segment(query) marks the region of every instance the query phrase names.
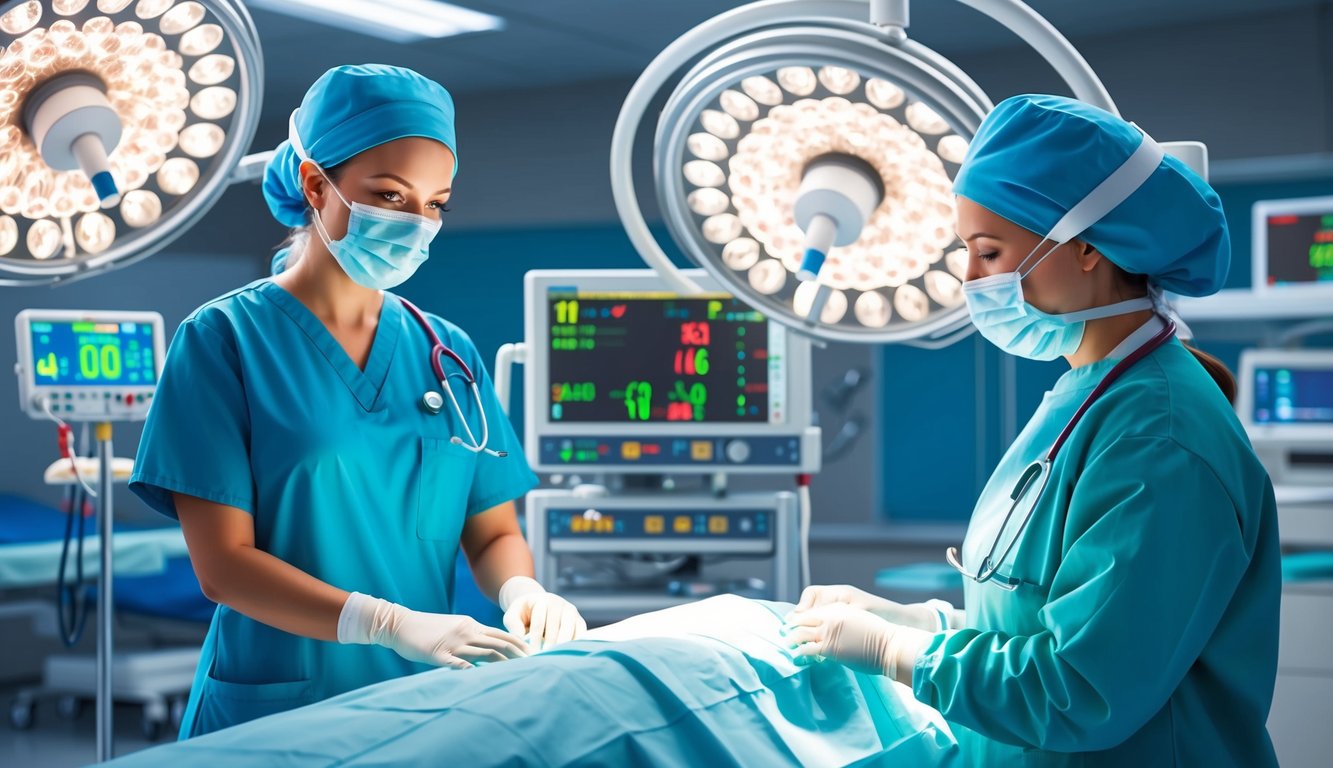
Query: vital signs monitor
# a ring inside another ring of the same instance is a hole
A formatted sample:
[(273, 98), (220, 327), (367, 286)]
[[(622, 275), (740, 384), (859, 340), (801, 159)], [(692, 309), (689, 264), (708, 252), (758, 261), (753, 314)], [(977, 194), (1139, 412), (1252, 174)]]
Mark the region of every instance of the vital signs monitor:
[(1252, 285), (1255, 292), (1278, 291), (1323, 291), (1333, 298), (1333, 196), (1296, 199), (1260, 201), (1254, 204), (1252, 211)]
[(547, 472), (586, 471), (620, 473), (697, 472), (814, 472), (820, 467), (819, 429), (812, 424), (810, 342), (722, 291), (702, 272), (692, 273), (706, 293), (685, 296), (670, 291), (652, 270), (530, 271), (525, 279), (528, 355), (526, 370), (526, 452), (535, 469)]
[(1250, 349), (1242, 352), (1238, 385), (1237, 410), (1257, 453), (1268, 468), (1275, 485), (1331, 485), (1329, 478), (1333, 473), (1333, 349)]
[(53, 415), (67, 421), (137, 421), (145, 418), (161, 371), (165, 353), (163, 318), (156, 312), (132, 312), (29, 309), (16, 316), (17, 368), (21, 409), (35, 419), (48, 419)]

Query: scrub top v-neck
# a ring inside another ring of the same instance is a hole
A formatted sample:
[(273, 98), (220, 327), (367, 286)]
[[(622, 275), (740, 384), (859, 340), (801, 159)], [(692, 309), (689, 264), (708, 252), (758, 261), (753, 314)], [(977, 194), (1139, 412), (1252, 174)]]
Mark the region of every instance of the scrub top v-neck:
[(390, 294), (384, 295), (377, 328), (364, 369), (357, 365), (320, 319), (297, 298), (276, 283), (270, 281), (262, 284), (259, 290), (285, 313), (305, 334), (365, 410), (372, 410), (384, 384), (401, 335), (403, 310), (400, 302)]
[[(282, 287), (265, 279), (202, 306), (181, 325), (170, 347), (161, 381), (143, 435), (130, 488), (159, 512), (176, 517), (173, 492), (239, 508), (253, 515), (257, 548), (341, 589), (374, 595), (423, 611), (451, 613), (454, 565), (465, 518), (525, 494), (536, 483), (474, 345), (460, 329), (437, 317), (428, 317), (436, 332), (478, 373), (494, 449), (509, 452), (505, 458), (474, 454), (449, 441), (463, 430), (451, 408), (435, 415), (420, 407), (422, 393), (440, 388), (430, 368), (426, 335), (392, 294), (385, 293), (378, 327), (363, 371), (317, 317)], [(380, 647), (340, 645), (291, 635), (219, 606), (210, 627), (182, 735), (197, 735), (377, 682), (427, 669)], [(480, 423), (475, 402), (458, 380), (454, 390), (471, 424)]]

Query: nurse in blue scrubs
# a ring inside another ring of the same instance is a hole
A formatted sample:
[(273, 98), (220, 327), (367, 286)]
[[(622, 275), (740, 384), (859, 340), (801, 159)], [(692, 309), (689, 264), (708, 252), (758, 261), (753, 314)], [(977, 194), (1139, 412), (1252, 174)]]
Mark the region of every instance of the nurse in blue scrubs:
[(1265, 727), (1276, 681), (1281, 583), (1277, 512), (1272, 485), (1231, 406), (1236, 382), (1219, 361), (1182, 343), (1161, 292), (1204, 297), (1223, 287), (1230, 263), (1230, 239), (1220, 200), (1208, 183), (1130, 123), (1084, 103), (1058, 96), (1030, 95), (1004, 100), (982, 122), (956, 179), (958, 233), (969, 249), (966, 302), (977, 331), (1008, 354), (1044, 362), (1064, 358), (1069, 366), (1008, 450), (977, 501), (962, 549), (949, 559), (963, 574), (964, 610), (938, 602), (903, 606), (846, 586), (809, 588), (794, 613), (789, 638), (801, 658), (829, 659), (894, 678), (949, 721), (968, 766), (1276, 766), (1274, 749)]
[[(511, 659), (578, 636), (587, 627), (571, 604), (538, 586), (512, 503), (536, 484), (473, 343), (459, 327), (431, 314), (423, 319), (478, 377), (474, 391), (456, 362), (441, 356), (450, 392), (445, 392), (431, 364), (431, 341), (424, 327), (389, 289), (408, 279), (427, 256), (450, 195), (457, 164), (453, 100), (442, 86), (410, 70), (374, 64), (331, 69), (314, 84), (291, 119), (289, 135), (267, 167), (263, 192), (277, 221), (300, 229), (275, 260), (281, 273), (226, 294), (197, 309), (177, 330), (143, 436), (130, 488), (156, 510), (180, 520), (203, 591), (219, 604), (205, 642), (181, 735), (187, 738), (314, 702), (355, 688), (441, 666), (459, 668)], [(507, 633), (452, 612), (454, 564), (460, 545), (480, 588), (504, 608)], [(426, 392), (444, 395), (430, 408), (422, 402)]]

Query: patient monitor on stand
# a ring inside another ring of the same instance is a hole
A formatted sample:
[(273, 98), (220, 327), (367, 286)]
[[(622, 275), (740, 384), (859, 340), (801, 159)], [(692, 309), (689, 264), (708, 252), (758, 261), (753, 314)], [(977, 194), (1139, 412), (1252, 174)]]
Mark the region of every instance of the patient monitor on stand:
[[(756, 598), (795, 601), (802, 586), (803, 531), (808, 530), (808, 495), (798, 487), (820, 468), (820, 431), (812, 423), (810, 343), (717, 288), (702, 272), (694, 275), (707, 293), (677, 295), (651, 270), (582, 271), (532, 271), (526, 277), (525, 448), (534, 470), (549, 474), (553, 486), (535, 491), (527, 497), (527, 531), (539, 581), (573, 601), (592, 623), (602, 623), (720, 593), (737, 593)], [(727, 485), (737, 475), (788, 475), (798, 482), (791, 490), (733, 492)], [(497, 386), (508, 382), (507, 362), (497, 364)]]
[[(126, 482), (133, 466), (130, 459), (113, 458), (111, 422), (143, 421), (147, 416), (166, 354), (163, 317), (155, 312), (28, 309), (15, 318), (19, 407), (34, 419), (52, 421), (57, 431), (60, 458), (44, 473), (48, 484), (78, 485), (97, 501), (99, 535), (97, 649), (96, 661), (78, 656), (52, 656), (46, 660), (43, 687), (21, 690), (10, 709), (11, 723), (18, 727), (31, 726), (36, 698), (50, 694), (63, 696), (62, 702), (76, 702), (82, 696), (95, 696), (98, 761), (112, 758), (112, 698), (144, 703), (144, 731), (152, 738), (168, 719), (168, 697), (189, 691), (197, 650), (158, 650), (113, 656), (113, 482)], [(77, 456), (71, 423), (94, 423), (99, 454), (94, 458)], [(81, 533), (74, 559), (80, 565), (84, 559)], [(62, 633), (71, 644), (81, 629)], [(66, 549), (71, 546), (67, 527)]]

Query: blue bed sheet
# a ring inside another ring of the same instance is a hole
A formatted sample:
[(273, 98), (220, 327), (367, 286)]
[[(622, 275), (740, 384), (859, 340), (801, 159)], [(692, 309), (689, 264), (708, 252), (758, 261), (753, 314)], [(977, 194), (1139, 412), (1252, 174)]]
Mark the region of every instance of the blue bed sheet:
[[(144, 615), (163, 617), (196, 622), (208, 622), (215, 607), (203, 594), (187, 557), (167, 557), (151, 562), (155, 572), (115, 576), (116, 609)], [(0, 494), (0, 547), (63, 541), (67, 517), (65, 513), (29, 499), (7, 494)], [(160, 532), (162, 528), (117, 523), (116, 533)], [(97, 543), (96, 519), (85, 521), (85, 535), (90, 546)], [(73, 562), (67, 564), (67, 574), (72, 578), (74, 574)], [(58, 563), (58, 549), (52, 549), (52, 563)]]
[[(956, 764), (958, 756), (951, 734), (937, 715), (914, 701), (906, 688), (877, 677), (860, 676), (832, 663), (798, 668), (784, 652), (778, 630), (788, 607), (728, 597), (632, 619), (628, 632), (607, 632), (611, 640), (583, 640), (542, 654), (465, 671), (437, 670), (372, 686), (318, 703), (204, 736), (131, 755), (112, 764), (124, 768), (194, 765), (313, 767), (339, 765), (578, 766), (935, 766)], [(719, 617), (730, 617), (728, 626), (716, 626)]]
[(166, 566), (160, 573), (141, 576), (117, 576), (114, 580), (114, 596), (117, 609), (137, 614), (206, 624), (211, 621), (216, 605), (203, 594), (189, 558), (170, 558), (166, 562)]
[[(21, 544), (43, 541), (51, 541), (63, 539), (65, 527), (65, 515), (60, 511), (20, 496), (0, 493), (0, 545), (11, 544)], [(89, 519), (84, 527), (88, 532), (95, 533), (95, 520)]]

